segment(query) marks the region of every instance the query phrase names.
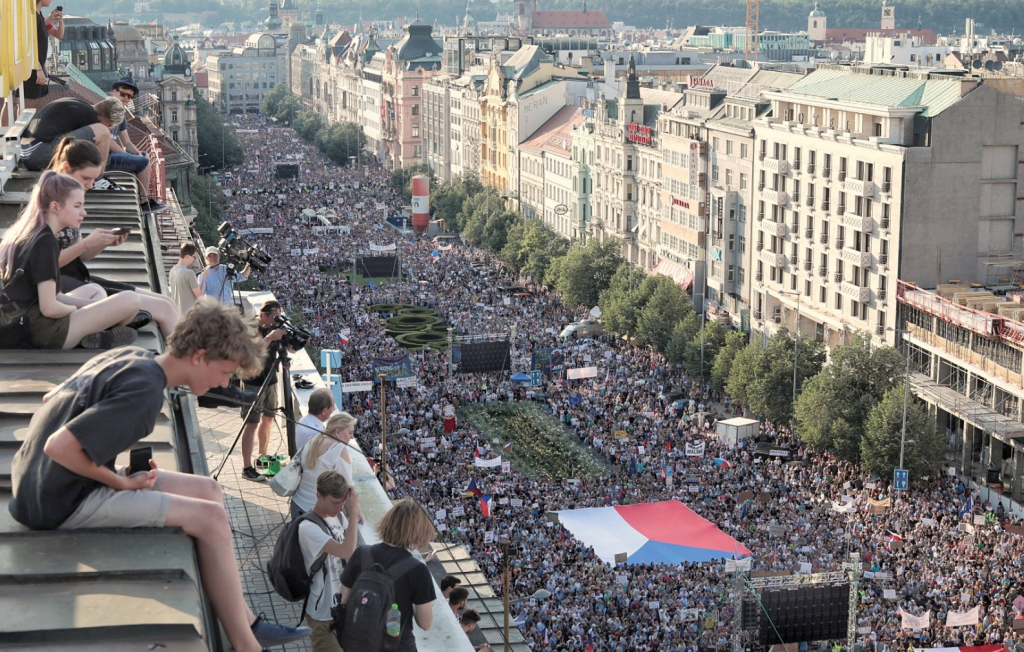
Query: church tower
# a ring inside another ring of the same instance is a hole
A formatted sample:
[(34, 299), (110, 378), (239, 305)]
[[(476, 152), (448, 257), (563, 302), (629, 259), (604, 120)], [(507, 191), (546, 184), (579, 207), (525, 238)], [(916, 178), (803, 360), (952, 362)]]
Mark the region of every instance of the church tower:
[(538, 11), (538, 4), (537, 0), (514, 0), (514, 17), (516, 28), (522, 32), (529, 34), (532, 29), (532, 18), (534, 12)]
[(815, 2), (814, 8), (808, 17), (808, 25), (807, 29), (809, 40), (813, 43), (823, 42), (827, 40), (827, 19), (826, 15), (820, 8), (818, 2)]
[(881, 24), (880, 26), (882, 30), (895, 30), (895, 6), (890, 3), (889, 0), (883, 0), (881, 19)]

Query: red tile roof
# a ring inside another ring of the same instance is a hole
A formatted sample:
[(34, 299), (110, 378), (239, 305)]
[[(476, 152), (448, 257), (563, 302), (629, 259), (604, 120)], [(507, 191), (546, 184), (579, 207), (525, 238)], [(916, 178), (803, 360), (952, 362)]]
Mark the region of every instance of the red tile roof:
[(934, 31), (929, 29), (901, 29), (885, 30), (874, 28), (827, 28), (826, 33), (826, 42), (836, 43), (851, 42), (865, 42), (868, 35), (879, 34), (884, 36), (895, 37), (907, 34), (919, 38), (922, 44), (933, 44), (937, 41)]
[(568, 29), (611, 29), (611, 24), (603, 11), (554, 11), (535, 11), (532, 15), (532, 28), (551, 29), (563, 28)]

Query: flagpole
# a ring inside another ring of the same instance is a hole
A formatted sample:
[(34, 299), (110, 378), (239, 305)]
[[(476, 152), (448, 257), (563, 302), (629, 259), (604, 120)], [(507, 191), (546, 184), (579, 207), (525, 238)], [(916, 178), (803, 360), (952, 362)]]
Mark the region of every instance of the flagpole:
[(387, 489), (387, 478), (388, 474), (387, 453), (386, 418), (386, 387), (385, 383), (386, 373), (381, 372), (377, 375), (381, 386), (381, 451), (381, 483), (386, 492)]
[(510, 602), (509, 598), (510, 588), (510, 580), (509, 557), (512, 547), (510, 540), (506, 539), (500, 539), (498, 543), (503, 555), (503, 580), (504, 626), (504, 652), (510, 652), (510, 647), (509, 643), (510, 635)]

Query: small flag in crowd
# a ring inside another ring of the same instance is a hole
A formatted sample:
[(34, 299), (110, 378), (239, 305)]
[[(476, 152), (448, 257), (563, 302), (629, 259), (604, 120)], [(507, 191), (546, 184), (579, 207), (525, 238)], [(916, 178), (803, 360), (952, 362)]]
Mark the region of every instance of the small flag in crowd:
[(525, 612), (518, 616), (513, 619), (513, 623), (519, 628), (525, 627), (526, 623), (526, 617)]
[(490, 518), (490, 513), (492, 501), (492, 495), (488, 494), (480, 497), (481, 509), (482, 516), (486, 518)]
[(714, 458), (715, 464), (719, 467), (727, 468), (735, 466), (733, 463), (723, 458)]
[(959, 511), (960, 519), (967, 515), (973, 514), (973, 498), (971, 495)]
[(478, 498), (482, 497), (482, 491), (478, 487), (475, 478), (471, 478), (466, 488), (465, 487), (465, 492), (470, 493), (474, 495)]
[(341, 344), (348, 344), (351, 331), (348, 327), (338, 332), (338, 339)]
[(511, 450), (513, 445), (512, 442), (509, 442), (509, 443), (503, 446), (504, 450)]
[(367, 279), (367, 284), (366, 286), (372, 290), (376, 288), (376, 286), (374, 283), (372, 278)]
[(887, 528), (885, 531), (885, 536), (890, 539), (896, 541), (903, 541), (903, 537), (894, 531)]

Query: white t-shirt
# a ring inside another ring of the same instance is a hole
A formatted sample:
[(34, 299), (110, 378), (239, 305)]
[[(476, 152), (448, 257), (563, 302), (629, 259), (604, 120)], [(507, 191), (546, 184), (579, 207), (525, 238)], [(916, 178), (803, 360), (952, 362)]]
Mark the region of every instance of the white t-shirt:
[[(327, 584), (325, 589), (325, 575), (321, 571), (312, 577), (309, 599), (306, 612), (314, 620), (331, 621), (331, 609), (334, 603), (334, 596), (341, 591), (340, 575), (343, 569), (342, 560), (338, 557), (328, 554), (324, 566), (327, 570), (326, 577)], [(332, 538), (340, 543), (344, 541), (344, 535), (347, 528), (347, 520), (343, 513), (338, 516), (324, 519), (332, 533), (330, 538), (316, 522), (304, 521), (299, 525), (298, 537), (307, 573), (311, 570), (312, 563), (320, 556), (326, 543)]]
[(314, 414), (307, 414), (298, 421), (295, 432), (295, 440), (296, 450), (301, 449), (307, 442), (324, 429), (324, 422), (321, 422)]
[(296, 452), (303, 467), (302, 477), (299, 485), (292, 497), (293, 502), (305, 512), (310, 510), (316, 502), (316, 483), (320, 474), (328, 470), (337, 470), (345, 477), (350, 486), (353, 486), (352, 467), (341, 456), (341, 452), (344, 445), (339, 442), (328, 440), (332, 445), (320, 457), (315, 468), (311, 469), (306, 468), (308, 450), (300, 450)]

